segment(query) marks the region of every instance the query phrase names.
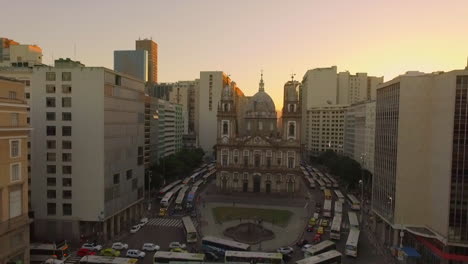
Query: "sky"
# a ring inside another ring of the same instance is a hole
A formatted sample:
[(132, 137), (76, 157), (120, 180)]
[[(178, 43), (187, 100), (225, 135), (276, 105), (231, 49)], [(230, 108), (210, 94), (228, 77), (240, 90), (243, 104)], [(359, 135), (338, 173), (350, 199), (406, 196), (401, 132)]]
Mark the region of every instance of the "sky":
[(300, 81), (308, 69), (337, 65), (338, 71), (365, 72), (373, 76), (383, 76), (386, 81), (407, 71), (416, 70), (427, 72), (458, 69), (466, 67), (468, 52), (468, 1), (464, 0), (355, 0), (351, 1), (335, 0), (238, 0), (234, 1), (220, 0), (79, 0), (42, 0), (38, 1), (9, 1), (2, 4), (2, 24), (0, 36), (13, 39), (23, 44), (38, 44), (44, 51), (43, 63), (52, 64), (53, 59), (69, 57), (80, 61), (88, 66), (103, 66), (113, 69), (113, 51), (134, 49), (137, 38), (152, 38), (159, 46), (159, 82), (171, 82), (199, 78), (199, 71), (218, 70), (228, 73), (246, 95), (253, 95), (257, 90), (262, 68), (264, 73), (265, 90), (272, 96), (278, 110), (282, 107), (284, 83), (290, 79), (293, 72)]

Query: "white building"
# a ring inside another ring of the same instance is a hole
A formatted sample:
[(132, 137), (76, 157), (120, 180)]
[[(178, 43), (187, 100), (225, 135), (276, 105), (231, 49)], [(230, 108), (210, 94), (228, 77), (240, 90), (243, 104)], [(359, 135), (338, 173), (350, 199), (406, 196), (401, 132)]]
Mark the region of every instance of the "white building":
[(0, 38), (0, 67), (30, 67), (42, 64), (42, 50), (39, 46), (35, 45), (21, 44), (13, 40), (5, 38)]
[(375, 101), (368, 101), (351, 105), (347, 109), (345, 116), (344, 150), (344, 154), (349, 157), (360, 163), (362, 167), (373, 173), (374, 140), (375, 126)]
[(64, 239), (77, 241), (81, 237), (88, 239), (110, 239), (136, 221), (141, 213), (142, 206), (144, 178), (143, 152), (144, 142), (144, 82), (131, 76), (123, 75), (102, 67), (85, 67), (81, 64), (70, 60), (56, 60), (55, 67), (35, 67), (31, 80), (32, 86), (32, 124), (36, 127), (32, 141), (32, 206), (35, 213), (35, 233), (37, 239), (51, 240)]

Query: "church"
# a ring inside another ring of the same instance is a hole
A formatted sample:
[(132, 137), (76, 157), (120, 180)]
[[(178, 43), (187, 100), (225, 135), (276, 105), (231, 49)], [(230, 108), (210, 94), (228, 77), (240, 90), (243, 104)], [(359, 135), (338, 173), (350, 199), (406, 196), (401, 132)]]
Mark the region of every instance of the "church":
[(299, 170), (301, 147), (300, 143), (301, 109), (299, 94), (300, 83), (292, 79), (284, 84), (284, 102), (281, 117), (279, 123), (274, 102), (265, 90), (262, 73), (258, 91), (254, 96), (246, 97), (233, 81), (223, 88), (217, 114), (217, 143), (215, 147), (217, 164), (216, 185), (220, 192), (294, 193), (298, 190), (301, 183)]

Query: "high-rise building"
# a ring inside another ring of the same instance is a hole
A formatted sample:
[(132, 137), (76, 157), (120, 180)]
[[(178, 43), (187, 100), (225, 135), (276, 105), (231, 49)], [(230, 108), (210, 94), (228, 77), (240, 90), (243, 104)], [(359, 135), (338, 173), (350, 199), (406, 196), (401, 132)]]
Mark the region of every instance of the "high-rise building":
[(32, 141), (32, 206), (35, 213), (35, 237), (40, 240), (58, 240), (65, 239), (78, 242), (80, 238), (104, 240), (111, 239), (123, 230), (128, 230), (129, 226), (140, 217), (144, 192), (144, 81), (101, 67), (87, 67), (77, 62), (62, 59), (55, 61), (55, 67), (35, 67), (32, 78), (32, 115), (32, 123), (35, 128)]
[(0, 243), (1, 247), (0, 254), (0, 263), (29, 263), (29, 229), (28, 206), (28, 141), (30, 128), (26, 121), (27, 117), (27, 106), (25, 98), (24, 83), (10, 78), (0, 77)]
[(378, 77), (368, 76), (367, 73), (356, 73), (356, 75), (352, 75), (347, 71), (338, 73), (338, 79), (337, 100), (339, 104), (349, 104), (349, 105), (364, 101), (371, 100), (375, 100), (375, 92), (378, 84), (383, 83), (383, 77)]
[(343, 149), (345, 155), (360, 163), (362, 167), (373, 173), (374, 153), (375, 114), (375, 101), (366, 101), (350, 105), (345, 112), (345, 123)]
[(148, 81), (148, 62), (149, 60), (148, 55), (148, 51), (144, 50), (115, 50), (114, 53), (114, 70), (125, 74), (133, 76), (137, 78), (146, 82)]
[(380, 85), (377, 90), (375, 132), (375, 157), (372, 194), (372, 209), (378, 220), (375, 227), (379, 238), (390, 246), (410, 246), (416, 248), (421, 254), (424, 263), (465, 263), (468, 259), (468, 175), (464, 166), (468, 149), (467, 123), (468, 123), (468, 69), (428, 74), (416, 73), (405, 74)]
[(148, 82), (153, 83), (157, 83), (158, 81), (158, 45), (153, 40), (149, 39), (146, 39), (142, 40), (137, 40), (136, 43), (136, 50), (146, 50), (148, 53), (148, 72), (147, 76), (148, 78)]
[(38, 45), (33, 45), (21, 44), (13, 40), (5, 38), (0, 38), (0, 67), (10, 66), (13, 67), (30, 67), (42, 64), (42, 50)]

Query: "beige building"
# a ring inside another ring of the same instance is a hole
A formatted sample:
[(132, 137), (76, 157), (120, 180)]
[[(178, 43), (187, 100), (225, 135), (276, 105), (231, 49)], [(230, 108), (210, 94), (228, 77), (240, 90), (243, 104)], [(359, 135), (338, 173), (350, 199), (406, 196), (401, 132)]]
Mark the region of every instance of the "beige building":
[(465, 156), (468, 150), (467, 141), (468, 104), (466, 99), (468, 94), (468, 67), (464, 70), (458, 70), (428, 74), (414, 73), (403, 75), (380, 85), (377, 91), (375, 134), (375, 157), (372, 196), (372, 210), (377, 216), (376, 230), (379, 238), (389, 245), (399, 246), (401, 238), (404, 246), (415, 247), (423, 256), (423, 263), (465, 263), (468, 259), (468, 179), (465, 167)]
[(348, 105), (329, 105), (325, 106), (310, 107), (306, 112), (305, 125), (306, 128), (304, 138), (305, 147), (309, 154), (314, 156), (318, 155), (322, 152), (329, 150), (333, 150), (337, 153), (343, 153), (344, 139), (344, 133), (345, 115)]
[(147, 67), (146, 65), (148, 71), (147, 78), (149, 79), (147, 79), (149, 83), (157, 83), (158, 81), (158, 45), (151, 39), (145, 39), (143, 40), (137, 40), (136, 43), (136, 50), (145, 50), (149, 53), (146, 55), (148, 59)]
[(5, 38), (0, 38), (0, 67), (30, 67), (42, 64), (42, 50), (38, 45), (33, 45), (21, 44), (13, 40)]
[(29, 229), (28, 206), (28, 149), (27, 147), (30, 128), (27, 122), (27, 106), (25, 98), (24, 83), (16, 80), (3, 77), (0, 77), (0, 249), (0, 263), (29, 263)]
[(32, 125), (37, 127), (32, 136), (32, 148), (33, 158), (31, 166), (32, 205), (35, 215), (35, 234), (37, 239), (55, 241), (64, 239), (77, 242), (80, 238), (104, 240), (111, 239), (139, 220), (142, 210), (142, 203), (144, 192), (144, 123), (145, 119), (144, 104), (144, 82), (136, 78), (118, 73), (102, 67), (86, 67), (78, 62), (60, 59), (55, 61), (55, 67), (35, 67), (32, 77)]
[(251, 192), (274, 193), (292, 193), (297, 191), (301, 182), (299, 166), (301, 149), (300, 144), (301, 108), (299, 97), (299, 81), (288, 81), (284, 87), (284, 105), (282, 115), (282, 126), (277, 127), (277, 115), (274, 103), (270, 96), (265, 91), (263, 77), (260, 81), (259, 90), (254, 96), (247, 98), (237, 86), (233, 83), (224, 86), (217, 109), (217, 142), (216, 146), (217, 168), (216, 185), (221, 192)]

